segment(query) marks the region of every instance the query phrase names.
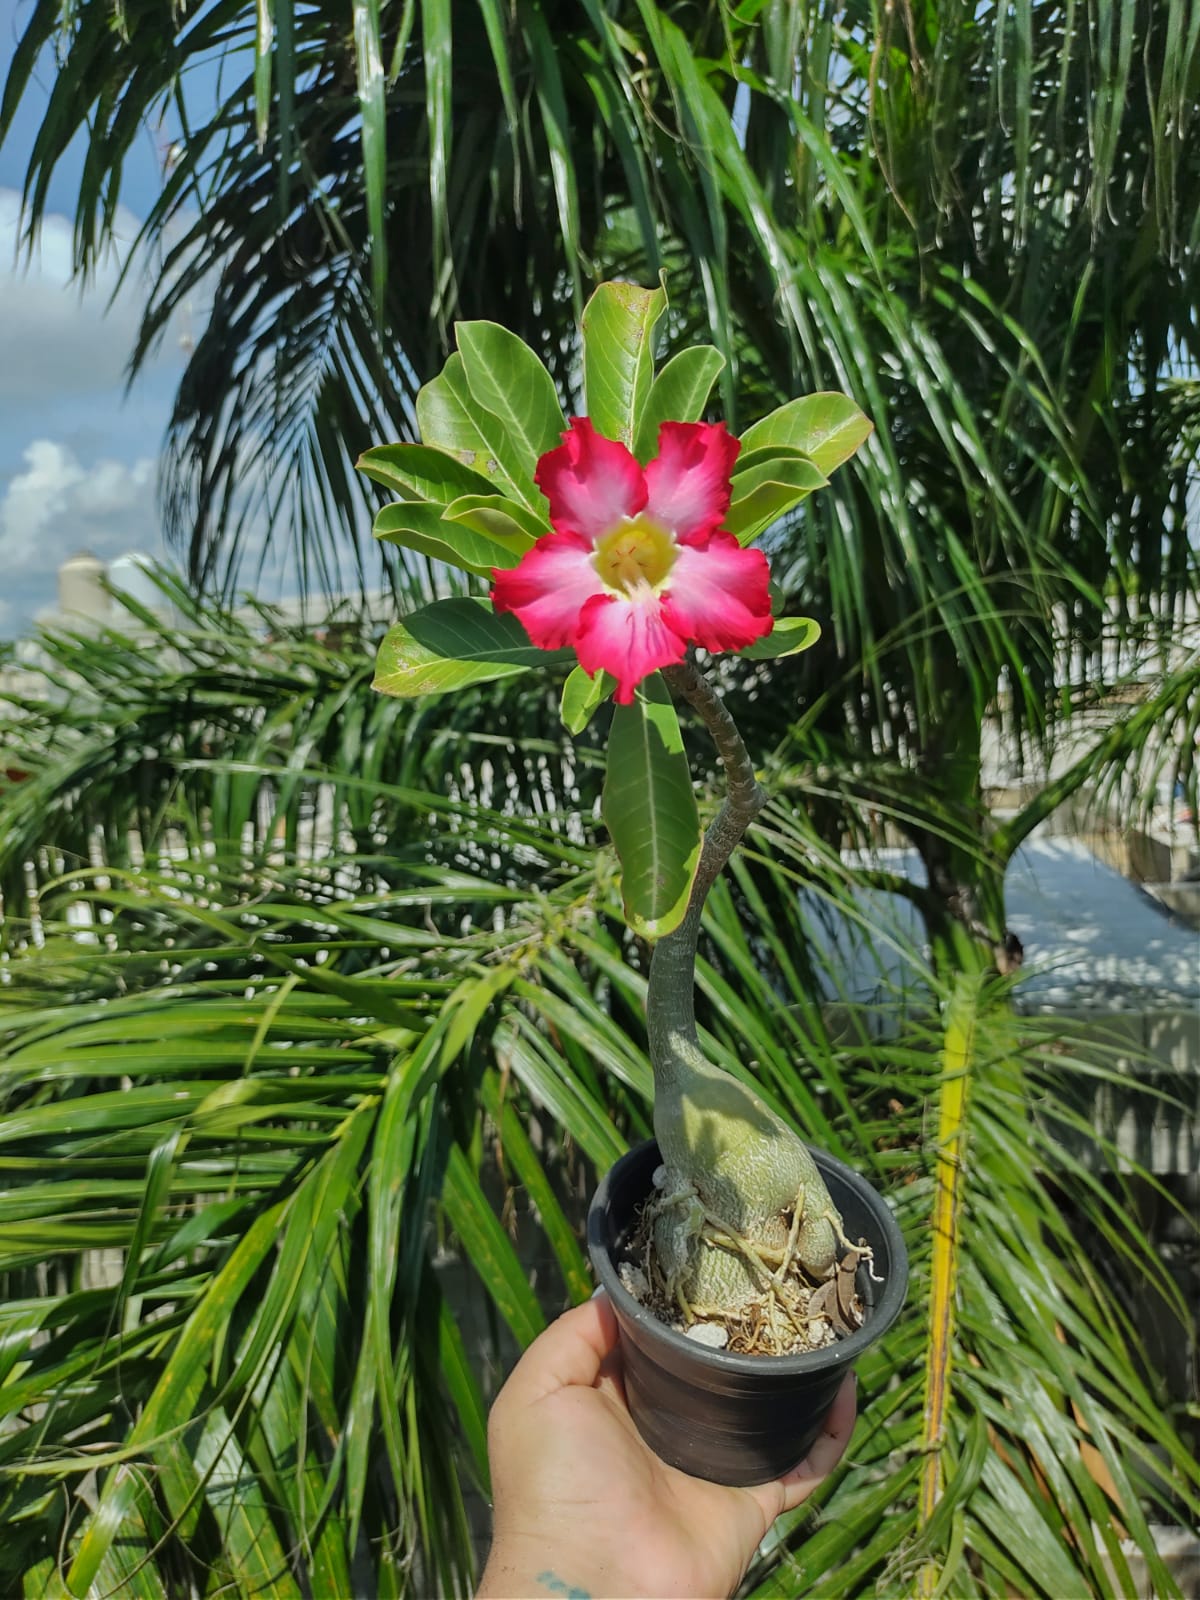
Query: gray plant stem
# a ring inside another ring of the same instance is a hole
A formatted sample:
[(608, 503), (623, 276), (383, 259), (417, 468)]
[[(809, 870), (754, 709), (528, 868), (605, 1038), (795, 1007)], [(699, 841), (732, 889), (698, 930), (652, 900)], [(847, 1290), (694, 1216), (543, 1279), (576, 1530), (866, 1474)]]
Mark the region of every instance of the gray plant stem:
[(694, 1070), (693, 1063), (707, 1061), (700, 1049), (696, 1030), (694, 997), (697, 948), (703, 908), (710, 889), (750, 825), (765, 804), (768, 796), (756, 778), (750, 756), (731, 716), (718, 694), (692, 660), (665, 670), (664, 677), (672, 693), (684, 699), (699, 714), (713, 740), (726, 777), (728, 791), (717, 815), (707, 830), (685, 916), (675, 930), (658, 941), (653, 952), (647, 991), (647, 1017), (650, 1054), (657, 1097), (664, 1091), (678, 1087)]

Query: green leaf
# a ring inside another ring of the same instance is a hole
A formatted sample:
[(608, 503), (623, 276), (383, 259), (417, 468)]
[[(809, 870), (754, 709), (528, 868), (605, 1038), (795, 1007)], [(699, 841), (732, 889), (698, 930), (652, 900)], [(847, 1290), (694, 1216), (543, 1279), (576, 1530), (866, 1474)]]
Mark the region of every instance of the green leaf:
[(255, 95), (255, 128), (259, 152), (265, 149), (270, 120), (272, 67), (271, 56), (274, 33), (273, 0), (256, 0), (256, 29), (254, 79)]
[(490, 1483), (490, 1476), (486, 1442), (487, 1410), (476, 1373), (471, 1365), (459, 1325), (448, 1302), (443, 1298), (439, 1302), (438, 1349), (439, 1364), (447, 1391), (457, 1410), (464, 1437), (481, 1484), (487, 1489)]
[(611, 694), (616, 686), (615, 679), (602, 671), (593, 676), (586, 673), (582, 667), (576, 666), (564, 682), (561, 700), (561, 718), (569, 732), (576, 736), (585, 729), (597, 709)]
[(456, 352), (449, 357), (440, 375), (420, 389), (417, 399), (417, 417), (424, 442), (452, 454), (465, 466), (512, 493), (532, 510), (540, 510), (545, 504), (526, 465), (527, 457), (521, 446), (510, 439), (505, 424), (476, 400), (467, 381), (462, 355)]
[(733, 478), (733, 498), (723, 526), (744, 545), (805, 499), (812, 491), (826, 486), (828, 481), (813, 463), (799, 454), (766, 460)]
[(517, 968), (503, 965), (479, 976), (464, 979), (445, 1002), (442, 1017), (446, 1024), (441, 1043), (440, 1064), (443, 1069), (454, 1059), (468, 1050), (483, 1017), (495, 999), (509, 987), (517, 975)]
[(588, 302), (582, 321), (584, 356), (584, 384), (589, 418), (600, 433), (632, 447), (653, 382), (653, 331), (668, 302), (663, 289), (647, 290), (628, 283), (602, 283)]
[(302, 1593), (291, 1571), (268, 1506), (264, 1482), (242, 1450), (228, 1415), (217, 1405), (208, 1411), (205, 1425), (195, 1447), (194, 1458), (198, 1481), (204, 1485), (204, 1500), (223, 1531), (223, 1541), (246, 1593), (278, 1596), (280, 1600), (301, 1600)]
[(742, 448), (737, 459), (732, 475), (735, 489), (738, 477), (752, 473), (753, 469), (780, 462), (806, 462), (813, 465), (812, 458), (797, 448), (776, 444), (771, 444), (750, 449)]
[(521, 554), (538, 539), (552, 532), (549, 524), (521, 505), (500, 495), (467, 494), (447, 505), (444, 515), (448, 521), (460, 522)]
[(780, 444), (801, 452), (810, 458), (820, 471), (827, 475), (852, 456), (872, 431), (873, 425), (848, 396), (833, 391), (803, 397), (782, 406), (746, 430), (742, 437), (743, 452)]
[(386, 86), (382, 60), (380, 0), (352, 0), (354, 55), (361, 122), (360, 133), (371, 257), (373, 302), (377, 322), (382, 330), (387, 287), (388, 253), (385, 215), (387, 180), (387, 142)]
[(514, 333), (488, 320), (457, 323), (456, 338), (467, 383), (474, 400), (502, 424), (516, 459), (532, 481), (540, 457), (559, 444), (565, 424), (553, 381), (537, 355)]
[(662, 422), (669, 420), (692, 422), (702, 419), (714, 383), (726, 365), (724, 356), (712, 345), (699, 345), (679, 352), (665, 364), (653, 382), (637, 431), (634, 452), (643, 463), (657, 454), (659, 430)]
[(425, 117), (434, 281), (440, 284), (453, 277), (452, 226), (450, 211), (451, 162), (455, 128), (453, 114), (454, 85), (453, 18), (450, 0), (423, 0), (420, 10), (423, 77), (425, 86)]
[(495, 482), (463, 464), (458, 456), (428, 444), (397, 443), (368, 449), (358, 458), (357, 469), (389, 490), (407, 499), (447, 505), (461, 497), (469, 495), (491, 496), (495, 491)]
[(512, 614), (494, 614), (488, 602), (469, 598), (440, 600), (418, 610), (390, 629), (379, 648), (373, 687), (383, 693), (403, 698), (445, 692), (507, 676), (540, 666), (556, 665), (571, 658), (569, 651), (543, 651), (532, 645), (519, 621)]
[(627, 1145), (611, 1122), (606, 1105), (583, 1083), (562, 1055), (538, 1030), (532, 1021), (519, 1013), (511, 1014), (495, 1033), (497, 1057), (547, 1110), (601, 1171), (622, 1155)]
[[(138, 1419), (127, 1436), (129, 1448), (145, 1446), (195, 1414), (212, 1348), (225, 1330), (244, 1290), (274, 1247), (278, 1227), (288, 1208), (283, 1201), (262, 1212), (246, 1231), (222, 1268), (210, 1281)], [(142, 1479), (130, 1466), (122, 1464), (109, 1473), (77, 1550), (66, 1583), (75, 1594), (86, 1592), (134, 1502)]]
[[(528, 48), (532, 87), (537, 99), (543, 138), (545, 142), (558, 213), (558, 232), (571, 281), (572, 304), (577, 314), (582, 302), (580, 263), (587, 255), (580, 224), (580, 185), (575, 153), (574, 129), (560, 62), (561, 37), (556, 34), (541, 7), (531, 7), (522, 13), (522, 31)], [(532, 116), (527, 112), (526, 128), (532, 125)]]
[(811, 648), (821, 637), (820, 624), (811, 618), (785, 617), (776, 619), (771, 633), (737, 653), (743, 658), (753, 660), (772, 660), (796, 654)]
[(419, 553), (483, 577), (489, 577), (494, 567), (509, 568), (515, 566), (531, 540), (511, 521), (511, 533), (498, 537), (479, 531), (462, 521), (445, 516), (441, 507), (424, 502), (402, 501), (382, 508), (375, 519), (374, 534), (376, 538)]
[(524, 1187), (536, 1211), (541, 1226), (558, 1260), (565, 1284), (573, 1302), (578, 1304), (589, 1297), (593, 1286), (585, 1255), (565, 1214), (542, 1163), (545, 1158), (535, 1150), (512, 1099), (506, 1096), (504, 1081), (495, 1069), (489, 1069), (482, 1081), (483, 1102), (497, 1127), (504, 1160)]
[(497, 1308), (522, 1346), (528, 1345), (542, 1330), (546, 1323), (522, 1266), (504, 1229), (482, 1191), (478, 1179), (461, 1147), (452, 1145), (448, 1155), (441, 1198), (448, 1219)]
[(633, 704), (615, 706), (601, 810), (622, 866), (622, 892), (626, 917), (634, 931), (646, 938), (659, 938), (672, 931), (683, 918), (699, 858), (702, 837), (691, 779), (673, 703), (661, 675), (655, 672), (638, 687)]

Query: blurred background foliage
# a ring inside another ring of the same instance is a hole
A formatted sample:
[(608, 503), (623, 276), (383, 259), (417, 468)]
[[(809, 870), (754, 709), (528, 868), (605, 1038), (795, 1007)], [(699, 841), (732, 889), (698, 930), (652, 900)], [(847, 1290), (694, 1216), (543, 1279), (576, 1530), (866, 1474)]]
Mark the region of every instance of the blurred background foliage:
[[(9, 697), (0, 816), (5, 958), (0, 996), (0, 1588), (30, 1595), (466, 1594), (485, 1517), (484, 1405), (518, 1346), (588, 1286), (579, 1228), (594, 1174), (649, 1128), (643, 950), (622, 929), (588, 739), (565, 742), (554, 685), (528, 676), (411, 707), (369, 693), (372, 624), (348, 612), (323, 634), (219, 603), (267, 552), (304, 586), (375, 580), (361, 448), (412, 434), (415, 389), (441, 366), (456, 316), (498, 319), (534, 345), (577, 405), (576, 310), (595, 279), (669, 273), (671, 346), (709, 338), (729, 357), (723, 405), (734, 427), (806, 389), (844, 388), (877, 423), (870, 446), (768, 544), (793, 608), (822, 619), (826, 644), (792, 663), (722, 666), (721, 682), (777, 796), (708, 909), (699, 1001), (712, 1048), (818, 1142), (865, 1170), (895, 1201), (915, 1258), (909, 1314), (861, 1369), (862, 1420), (847, 1464), (813, 1509), (786, 1520), (746, 1583), (752, 1594), (1132, 1594), (1136, 1550), (1158, 1595), (1176, 1593), (1148, 1525), (1198, 1520), (1194, 1423), (1167, 1392), (1149, 1345), (1150, 1314), (1195, 1337), (1145, 1219), (1172, 1195), (1111, 1150), (1078, 1108), (1078, 1089), (1121, 1076), (1101, 1044), (1013, 1009), (1020, 972), (1004, 909), (1005, 867), (1033, 827), (1076, 798), (1130, 818), (1163, 778), (1195, 794), (1200, 667), (1186, 640), (1197, 591), (1187, 496), (1195, 477), (1200, 20), (1185, 0), (706, 4), (366, 0), (301, 8), (288, 0), (32, 0), (0, 108), (0, 139), (49, 52), (54, 84), (26, 182), (31, 239), (72, 138), (87, 139), (75, 228), (81, 273), (109, 243), (128, 145), (149, 125), (173, 134), (161, 195), (138, 245), (156, 270), (136, 365), (190, 297), (211, 307), (180, 387), (166, 455), (163, 515), (204, 601), (168, 580), (171, 621), (146, 610), (124, 629), (43, 640), (44, 693)], [(866, 924), (864, 938), (909, 945), (911, 979), (883, 1033), (820, 1004), (845, 984), (814, 907), (863, 924), (864, 886), (913, 901), (920, 934)], [(995, 733), (1036, 776), (1002, 820), (984, 804), (983, 746)], [(918, 850), (926, 883), (884, 874), (846, 850), (883, 838)], [(445, 585), (442, 573), (396, 564), (385, 572), (400, 608)], [(698, 740), (694, 765), (707, 803), (717, 775)]]

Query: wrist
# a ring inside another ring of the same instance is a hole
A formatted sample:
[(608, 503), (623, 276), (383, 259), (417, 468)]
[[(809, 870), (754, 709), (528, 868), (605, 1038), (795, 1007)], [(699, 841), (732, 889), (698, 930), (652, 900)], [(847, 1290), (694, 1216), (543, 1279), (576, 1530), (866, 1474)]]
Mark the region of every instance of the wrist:
[(476, 1594), (476, 1600), (542, 1600), (612, 1600), (616, 1597), (639, 1597), (650, 1593), (634, 1576), (616, 1566), (610, 1553), (592, 1552), (583, 1542), (563, 1542), (544, 1537), (508, 1538), (501, 1536), (494, 1539)]

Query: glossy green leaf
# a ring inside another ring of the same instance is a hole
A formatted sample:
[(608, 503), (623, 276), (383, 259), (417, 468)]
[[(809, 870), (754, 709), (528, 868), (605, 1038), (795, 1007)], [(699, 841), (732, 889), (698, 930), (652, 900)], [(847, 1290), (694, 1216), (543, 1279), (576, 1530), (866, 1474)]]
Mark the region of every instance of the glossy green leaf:
[(615, 680), (602, 671), (590, 676), (582, 667), (577, 666), (568, 675), (563, 686), (560, 709), (563, 723), (574, 736), (581, 733), (588, 725), (599, 706), (611, 695), (616, 686)]
[[(532, 81), (557, 209), (558, 234), (562, 241), (566, 270), (571, 285), (571, 305), (577, 317), (582, 304), (580, 264), (586, 254), (581, 232), (579, 176), (574, 158), (570, 109), (560, 61), (561, 44), (541, 6), (524, 13), (524, 34), (533, 71)], [(557, 294), (561, 284), (560, 274), (553, 293)]]
[(803, 452), (826, 477), (854, 454), (871, 432), (873, 425), (847, 396), (837, 393), (818, 393), (789, 402), (754, 424), (742, 434), (743, 451), (748, 453), (771, 445), (781, 445)]
[[(483, 577), (490, 577), (493, 568), (509, 568), (516, 565), (529, 540), (513, 521), (496, 537), (460, 520), (449, 518), (441, 506), (414, 501), (401, 501), (382, 508), (375, 518), (374, 536), (378, 539), (413, 551)], [(493, 520), (491, 526), (500, 530), (502, 526)]]
[(456, 352), (449, 357), (441, 373), (422, 388), (417, 398), (417, 416), (424, 442), (457, 458), (462, 464), (512, 495), (535, 511), (545, 504), (534, 484), (526, 448), (510, 439), (505, 424), (476, 400), (467, 381), (462, 355)]
[(666, 362), (655, 378), (644, 408), (636, 437), (634, 452), (641, 461), (646, 462), (657, 454), (659, 430), (662, 422), (670, 420), (693, 422), (703, 419), (713, 385), (726, 365), (724, 356), (712, 345), (698, 345), (678, 352)]
[(774, 622), (771, 633), (737, 653), (742, 657), (751, 660), (772, 660), (796, 654), (811, 648), (821, 638), (821, 626), (815, 619), (794, 617), (777, 617)]
[(518, 970), (512, 965), (501, 965), (479, 976), (471, 976), (459, 984), (447, 999), (442, 1009), (441, 1018), (445, 1025), (442, 1034), (440, 1061), (443, 1068), (454, 1059), (468, 1050), (480, 1023), (488, 1009), (515, 979)]
[(812, 459), (801, 450), (785, 445), (771, 444), (748, 449), (742, 448), (739, 452), (732, 474), (735, 487), (737, 479), (760, 467), (781, 462), (796, 462), (813, 464)]
[[(144, 1489), (123, 1526), (121, 1537), (111, 1545), (97, 1573), (95, 1592), (120, 1595), (130, 1600), (171, 1600), (163, 1585), (154, 1558), (154, 1550), (161, 1537), (150, 1496)], [(37, 1594), (37, 1600), (72, 1600), (70, 1593), (62, 1584), (60, 1575), (55, 1573), (53, 1582)], [(246, 1565), (248, 1574), (254, 1572), (256, 1564), (252, 1558)], [(147, 1526), (148, 1518), (154, 1528), (153, 1534)], [(291, 1600), (291, 1593), (285, 1585), (284, 1592)]]
[(486, 601), (463, 598), (436, 602), (413, 613), (391, 628), (379, 648), (373, 687), (383, 693), (404, 698), (444, 693), (539, 667), (554, 666), (571, 658), (568, 651), (545, 652), (532, 645), (519, 621), (510, 614), (495, 614)]
[(364, 474), (405, 499), (447, 505), (465, 496), (491, 497), (496, 490), (493, 481), (463, 464), (459, 457), (435, 446), (426, 444), (399, 443), (374, 447), (362, 453), (356, 465)]
[(569, 1037), (586, 1053), (589, 1063), (633, 1090), (647, 1104), (653, 1097), (653, 1079), (648, 1057), (632, 1044), (612, 1020), (593, 1016), (588, 996), (568, 967), (549, 960), (543, 971), (546, 976), (553, 974), (556, 986), (536, 988), (519, 979), (514, 985), (514, 993), (526, 1001), (532, 1010), (540, 1014), (560, 1038)]
[(273, 75), (277, 84), (278, 103), (277, 110), (279, 136), (278, 171), (275, 177), (272, 209), (276, 228), (285, 226), (293, 200), (293, 159), (295, 146), (296, 70), (296, 20), (294, 6), (287, 4), (279, 4), (275, 16), (276, 32)]
[(515, 148), (518, 139), (521, 123), (517, 91), (513, 78), (513, 65), (510, 50), (508, 20), (500, 0), (482, 0), (480, 7), (508, 125), (507, 130)]
[(501, 423), (523, 475), (532, 481), (540, 456), (559, 445), (565, 423), (553, 382), (541, 361), (519, 337), (495, 323), (481, 321), (457, 323), (455, 332), (466, 380), (475, 401)]
[(584, 375), (587, 415), (600, 433), (632, 447), (654, 382), (654, 330), (668, 303), (663, 289), (647, 290), (629, 283), (606, 283), (599, 286), (587, 304), (582, 320)]
[(459, 497), (447, 506), (444, 513), (446, 520), (464, 524), (521, 555), (537, 540), (552, 531), (548, 523), (521, 505), (502, 496), (469, 494)]
[(816, 465), (800, 455), (764, 461), (733, 477), (733, 497), (723, 526), (737, 537), (740, 543), (746, 544), (805, 499), (812, 491), (825, 487), (828, 481)]
[(621, 863), (623, 904), (629, 924), (641, 936), (654, 939), (669, 933), (683, 918), (699, 858), (701, 831), (691, 778), (673, 702), (660, 674), (654, 673), (637, 688), (632, 705), (614, 707), (603, 796), (603, 816)]

